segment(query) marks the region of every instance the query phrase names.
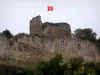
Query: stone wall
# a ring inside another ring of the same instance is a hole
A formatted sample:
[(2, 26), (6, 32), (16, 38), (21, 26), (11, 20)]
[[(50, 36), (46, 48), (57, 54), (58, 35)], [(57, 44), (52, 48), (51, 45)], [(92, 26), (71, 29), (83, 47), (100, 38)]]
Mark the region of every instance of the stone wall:
[(40, 34), (41, 33), (42, 25), (41, 16), (37, 16), (33, 18), (30, 22), (30, 34), (32, 35), (36, 34)]
[(98, 49), (95, 44), (94, 44), (87, 40), (81, 40), (70, 38), (68, 39), (67, 40), (67, 46), (66, 50), (64, 50), (63, 54), (67, 57), (80, 56), (85, 57), (83, 58), (87, 60), (85, 61), (91, 61), (89, 60), (94, 61), (94, 60), (97, 61), (96, 57), (98, 56), (97, 49), (98, 51)]
[(89, 41), (85, 40), (81, 40), (73, 39), (71, 36), (71, 32), (70, 25), (66, 23), (46, 23), (46, 25), (44, 26), (41, 21), (41, 17), (39, 16), (38, 16), (34, 18), (30, 21), (30, 34), (29, 36), (25, 36), (17, 37), (17, 39), (16, 40), (8, 39), (1, 33), (0, 34), (0, 62), (3, 62), (16, 64), (35, 65), (39, 63), (37, 62), (43, 61), (47, 61), (54, 57), (56, 53), (59, 53), (63, 55), (64, 59), (68, 59), (75, 56), (81, 56), (85, 58), (86, 60), (93, 61), (96, 59), (94, 58), (98, 56), (97, 50), (98, 50), (96, 46), (92, 43)]
[(46, 23), (44, 29), (43, 33), (49, 38), (66, 38), (71, 37), (71, 32), (70, 25), (66, 23)]
[[(54, 58), (55, 53), (53, 52), (49, 52), (49, 50), (46, 50), (43, 45), (42, 40), (39, 36), (25, 36), (17, 38), (17, 40), (12, 40), (12, 39), (10, 40), (6, 38), (3, 34), (1, 35), (0, 33), (0, 42), (1, 40), (0, 45), (0, 62), (7, 63), (17, 64), (26, 65), (35, 65), (39, 63), (41, 61), (47, 61), (51, 59), (53, 56)], [(12, 42), (12, 44), (9, 43)]]
[(71, 37), (71, 32), (70, 25), (67, 23), (51, 23), (45, 22), (47, 23), (42, 23), (41, 18), (40, 16), (37, 16), (33, 18), (30, 22), (30, 35), (39, 34), (39, 35), (43, 34), (49, 38), (51, 39), (56, 38), (64, 38), (62, 37), (66, 38)]
[(49, 50), (44, 50), (43, 44), (41, 39), (39, 38), (41, 37), (35, 36), (34, 37), (32, 36), (29, 37), (26, 36), (22, 37), (18, 39), (16, 40), (18, 41), (14, 41), (12, 47), (11, 48), (12, 52), (10, 53), (12, 53), (12, 57), (11, 57), (9, 62), (13, 61), (12, 62), (12, 63), (17, 64), (33, 65), (39, 64), (37, 63), (44, 60), (45, 61), (46, 61), (51, 59), (54, 55), (55, 54), (48, 51)]
[(10, 56), (9, 55), (8, 57), (10, 48), (9, 39), (7, 39), (1, 32), (0, 35), (0, 61), (2, 62), (6, 62), (7, 60), (7, 58), (8, 60)]
[[(13, 40), (13, 44), (10, 45), (9, 41), (3, 38), (2, 37), (3, 42), (1, 43), (5, 46), (0, 46), (0, 52), (1, 50), (0, 57), (1, 55), (0, 61), (3, 62), (11, 63), (13, 64), (34, 65), (38, 64), (41, 61), (47, 61), (51, 59), (51, 58), (55, 56), (56, 53), (58, 53), (62, 54), (65, 60), (75, 56), (81, 56), (85, 58), (85, 59), (90, 61), (94, 61), (96, 56), (97, 56), (97, 49), (95, 45), (89, 41), (85, 40), (79, 40), (71, 38), (56, 38), (52, 40), (46, 37), (32, 36), (24, 36), (17, 39), (18, 40)], [(5, 42), (6, 40), (6, 44)]]

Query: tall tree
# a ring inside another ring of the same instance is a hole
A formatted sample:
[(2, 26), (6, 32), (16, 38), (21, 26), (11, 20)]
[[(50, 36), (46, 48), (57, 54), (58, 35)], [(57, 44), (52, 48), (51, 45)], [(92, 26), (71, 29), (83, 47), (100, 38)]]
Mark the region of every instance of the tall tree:
[(6, 31), (5, 29), (2, 33), (8, 38), (11, 39), (13, 36), (10, 31), (6, 29)]
[(90, 40), (91, 42), (95, 42), (96, 40), (96, 36), (98, 35), (94, 32), (93, 31), (91, 28), (86, 28), (84, 29), (76, 29), (74, 32), (74, 37), (79, 39), (86, 40)]

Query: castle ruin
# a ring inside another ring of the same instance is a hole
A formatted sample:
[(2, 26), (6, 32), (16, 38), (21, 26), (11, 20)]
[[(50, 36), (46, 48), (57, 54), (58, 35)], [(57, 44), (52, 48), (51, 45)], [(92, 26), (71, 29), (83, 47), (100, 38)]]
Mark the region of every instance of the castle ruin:
[(63, 55), (64, 59), (69, 58), (76, 56), (80, 56), (84, 57), (85, 60), (92, 61), (96, 60), (97, 55), (98, 57), (97, 51), (98, 49), (94, 44), (87, 40), (83, 40), (77, 39), (72, 38), (71, 33), (71, 28), (69, 24), (67, 23), (47, 23), (49, 22), (42, 23), (41, 18), (41, 16), (35, 16), (30, 22), (30, 32), (29, 36), (25, 36), (21, 37), (16, 40), (8, 39), (2, 34), (0, 34), (0, 61), (10, 63), (17, 64), (34, 65), (38, 63), (38, 62), (43, 60), (45, 61), (49, 60), (53, 57), (54, 57), (56, 53), (59, 53)]

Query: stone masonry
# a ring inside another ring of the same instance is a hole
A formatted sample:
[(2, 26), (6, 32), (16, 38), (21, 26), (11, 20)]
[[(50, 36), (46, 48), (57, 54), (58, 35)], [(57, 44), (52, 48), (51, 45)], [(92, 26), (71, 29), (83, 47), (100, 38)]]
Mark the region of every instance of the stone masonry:
[(30, 22), (30, 32), (29, 36), (25, 36), (21, 37), (16, 40), (8, 39), (1, 33), (0, 34), (0, 62), (16, 64), (27, 65), (35, 65), (39, 63), (41, 61), (47, 61), (54, 57), (56, 53), (59, 53), (63, 55), (64, 59), (68, 59), (75, 56), (80, 56), (84, 57), (85, 60), (92, 61), (97, 61), (98, 54), (97, 51), (98, 49), (94, 44), (87, 40), (83, 40), (77, 39), (72, 38), (71, 33), (71, 29), (69, 24), (67, 23), (47, 23), (49, 22), (42, 23), (41, 18), (41, 16), (35, 16)]

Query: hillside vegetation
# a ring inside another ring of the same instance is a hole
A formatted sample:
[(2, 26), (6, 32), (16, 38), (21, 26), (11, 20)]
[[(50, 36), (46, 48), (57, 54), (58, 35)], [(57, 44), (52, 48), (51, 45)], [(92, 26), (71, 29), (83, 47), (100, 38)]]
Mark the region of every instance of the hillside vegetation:
[(80, 57), (76, 57), (69, 60), (69, 63), (63, 63), (63, 59), (62, 56), (57, 54), (56, 56), (49, 61), (47, 62), (42, 61), (36, 66), (26, 66), (18, 65), (4, 64), (0, 64), (0, 75), (99, 75), (100, 73), (100, 63), (91, 63), (93, 62), (86, 63), (82, 63), (85, 61)]

